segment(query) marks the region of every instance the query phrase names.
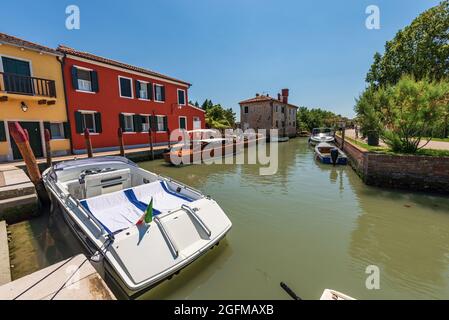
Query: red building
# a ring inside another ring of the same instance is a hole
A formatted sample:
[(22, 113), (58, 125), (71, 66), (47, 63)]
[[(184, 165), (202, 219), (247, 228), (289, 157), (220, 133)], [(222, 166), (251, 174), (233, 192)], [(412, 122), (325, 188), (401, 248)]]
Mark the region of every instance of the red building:
[(205, 117), (202, 109), (189, 105), (188, 95), (189, 83), (144, 69), (76, 50), (60, 45), (57, 50), (65, 54), (63, 69), (66, 91), (68, 116), (71, 129), (71, 140), (73, 153), (84, 153), (86, 148), (83, 133), (86, 127), (90, 132), (93, 149), (99, 151), (114, 150), (118, 148), (117, 130), (120, 126), (124, 133), (124, 140), (126, 147), (146, 147), (149, 143), (149, 136), (148, 131), (151, 126), (153, 133), (155, 145), (168, 143), (168, 132), (181, 128), (189, 130), (200, 128), (205, 128)]

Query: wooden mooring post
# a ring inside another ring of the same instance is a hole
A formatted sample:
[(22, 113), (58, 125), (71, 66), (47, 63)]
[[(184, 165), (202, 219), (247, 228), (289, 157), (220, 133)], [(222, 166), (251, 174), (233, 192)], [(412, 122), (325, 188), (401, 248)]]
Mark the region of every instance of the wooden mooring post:
[(10, 134), (14, 140), (19, 150), (26, 165), (29, 177), (35, 187), (37, 194), (39, 198), (43, 204), (48, 204), (50, 201), (44, 185), (40, 171), (33, 151), (30, 145), (29, 140), (29, 133), (23, 129), (18, 121), (8, 122), (8, 127)]
[(51, 134), (49, 129), (45, 129), (44, 133), (45, 139), (46, 160), (47, 167), (51, 167), (52, 165), (52, 159), (51, 152), (52, 154), (51, 148), (51, 144), (50, 142), (51, 138)]
[(87, 128), (84, 130), (84, 134), (86, 146), (88, 157), (88, 158), (92, 158), (93, 156), (92, 146), (90, 137), (90, 133), (88, 129)]
[(119, 127), (118, 130), (118, 135), (120, 151), (120, 156), (125, 157), (125, 152), (123, 136), (123, 132), (122, 128)]
[(152, 128), (150, 127), (148, 131), (149, 135), (150, 151), (152, 161), (153, 159), (154, 161), (154, 156), (153, 139)]

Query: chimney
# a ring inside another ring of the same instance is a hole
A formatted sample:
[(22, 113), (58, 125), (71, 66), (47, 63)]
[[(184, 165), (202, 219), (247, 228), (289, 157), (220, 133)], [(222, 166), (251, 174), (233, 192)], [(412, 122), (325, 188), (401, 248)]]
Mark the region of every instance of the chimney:
[(278, 100), (281, 101), (281, 95), (282, 94), (278, 93)]
[(282, 94), (282, 102), (287, 104), (288, 103), (289, 89), (283, 89), (281, 90)]

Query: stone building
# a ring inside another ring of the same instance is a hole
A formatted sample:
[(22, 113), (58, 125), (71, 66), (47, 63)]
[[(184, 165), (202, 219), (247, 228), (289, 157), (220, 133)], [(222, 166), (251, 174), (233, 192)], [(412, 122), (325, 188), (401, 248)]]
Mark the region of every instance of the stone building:
[(239, 102), (241, 114), (241, 127), (244, 131), (249, 128), (256, 130), (261, 129), (279, 129), (279, 136), (283, 136), (294, 137), (296, 134), (296, 116), (298, 107), (288, 102), (289, 90), (287, 89), (282, 89), (281, 93), (278, 94), (277, 99), (266, 95), (255, 94), (257, 95), (255, 97), (245, 100)]

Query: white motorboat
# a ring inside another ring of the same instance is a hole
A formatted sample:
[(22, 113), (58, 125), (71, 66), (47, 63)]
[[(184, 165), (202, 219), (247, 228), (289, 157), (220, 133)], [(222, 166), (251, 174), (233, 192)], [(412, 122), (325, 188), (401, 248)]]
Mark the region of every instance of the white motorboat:
[(338, 291), (331, 289), (325, 289), (323, 292), (321, 298), (320, 296), (320, 300), (356, 300), (356, 299)]
[(309, 137), (309, 142), (311, 145), (315, 145), (319, 143), (325, 142), (326, 143), (333, 143), (335, 140), (332, 130), (328, 128), (315, 128), (312, 130), (312, 134), (310, 138)]
[[(232, 224), (227, 216), (215, 201), (196, 190), (181, 183), (139, 168), (136, 164), (122, 157), (101, 157), (57, 163), (43, 173), (44, 184), (49, 192), (54, 207), (60, 208), (68, 225), (94, 258), (104, 263), (104, 270), (112, 277), (128, 296), (138, 295), (168, 278), (197, 259), (220, 241), (231, 228)], [(138, 223), (148, 210), (152, 198), (152, 220), (147, 223)]]

